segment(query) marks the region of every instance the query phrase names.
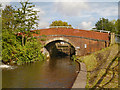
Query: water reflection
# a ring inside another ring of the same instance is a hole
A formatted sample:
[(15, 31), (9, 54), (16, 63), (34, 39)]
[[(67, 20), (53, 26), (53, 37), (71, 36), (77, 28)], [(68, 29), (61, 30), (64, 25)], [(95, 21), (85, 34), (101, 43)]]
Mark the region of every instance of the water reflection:
[(69, 57), (62, 58), (58, 57), (59, 58), (51, 58), (48, 62), (47, 60), (42, 62), (38, 62), (30, 64), (27, 64), (19, 66), (16, 68), (11, 70), (5, 69), (3, 69), (2, 73), (3, 77), (1, 78), (3, 78), (2, 82), (3, 88), (34, 88), (32, 87), (37, 88), (70, 88), (72, 85), (75, 79), (77, 74), (76, 73), (76, 67), (75, 63), (71, 60), (70, 59)]

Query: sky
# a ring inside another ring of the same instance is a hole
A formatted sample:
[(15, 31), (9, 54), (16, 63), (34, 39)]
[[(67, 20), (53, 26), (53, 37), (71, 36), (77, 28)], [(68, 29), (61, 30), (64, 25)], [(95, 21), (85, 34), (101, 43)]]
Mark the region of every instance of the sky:
[[(95, 27), (95, 23), (102, 18), (102, 17), (110, 20), (110, 21), (114, 19), (117, 20), (118, 18), (118, 1), (120, 0), (103, 0), (99, 1), (93, 0), (60, 0), (28, 0), (34, 3), (33, 4), (35, 5), (34, 11), (35, 10), (41, 11), (38, 13), (39, 19), (39, 25), (38, 29), (44, 28), (48, 28), (51, 23), (56, 20), (61, 20), (67, 22), (73, 26), (73, 27), (77, 29), (90, 30)], [(15, 2), (15, 0), (6, 0), (6, 2), (2, 2), (3, 6), (4, 9), (5, 5), (10, 5), (20, 7), (20, 3), (19, 2)], [(22, 1), (21, 0), (18, 0), (18, 1)], [(23, 1), (25, 1), (26, 0), (22, 0)]]

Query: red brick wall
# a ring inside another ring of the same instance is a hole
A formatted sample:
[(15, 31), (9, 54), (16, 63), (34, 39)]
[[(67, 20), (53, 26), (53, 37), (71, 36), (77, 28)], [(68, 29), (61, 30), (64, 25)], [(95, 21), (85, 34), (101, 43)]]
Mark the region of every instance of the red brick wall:
[[(37, 31), (41, 31), (40, 32), (39, 34), (33, 34), (33, 36), (38, 36), (47, 35), (63, 35), (72, 36), (76, 36), (90, 38), (100, 40), (104, 40), (102, 43), (102, 41), (98, 41), (81, 38), (73, 37), (62, 37), (66, 39), (67, 39), (71, 42), (73, 43), (75, 48), (78, 47), (80, 47), (79, 51), (77, 48), (76, 51), (77, 55), (84, 55), (100, 50), (103, 48), (106, 48), (104, 47), (109, 45), (109, 43), (109, 34), (107, 33), (103, 33), (91, 31), (84, 30), (74, 29), (57, 28), (56, 28), (53, 28), (49, 29), (41, 29)], [(45, 42), (49, 40), (51, 40), (55, 38), (58, 38), (58, 36), (47, 36), (46, 39), (46, 41), (43, 41), (42, 42), (44, 45), (45, 43)], [(83, 48), (86, 46), (84, 46), (86, 43), (87, 47), (88, 48)], [(105, 42), (106, 41), (107, 41), (106, 44), (105, 46)], [(33, 30), (36, 31), (38, 30)]]
[[(81, 55), (80, 56), (84, 55), (89, 54), (102, 49), (103, 48), (105, 48), (105, 42), (91, 40), (79, 38), (74, 38), (76, 37), (72, 38), (74, 37), (63, 37), (64, 39), (68, 39), (69, 41), (73, 43), (75, 48), (77, 47), (81, 47), (80, 48), (78, 51), (76, 48), (76, 50), (77, 55)], [(51, 40), (55, 38), (62, 38), (58, 36), (59, 37), (55, 36), (47, 36), (46, 39), (46, 41), (42, 41), (40, 42), (44, 44), (49, 40)], [(87, 46), (87, 48), (85, 48), (85, 43)], [(42, 38), (44, 38), (42, 37), (40, 38), (38, 39), (40, 40)]]

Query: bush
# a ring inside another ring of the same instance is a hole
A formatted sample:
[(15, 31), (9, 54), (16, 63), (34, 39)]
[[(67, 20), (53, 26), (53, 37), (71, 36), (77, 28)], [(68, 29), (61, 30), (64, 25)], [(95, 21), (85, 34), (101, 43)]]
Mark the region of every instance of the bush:
[(2, 51), (2, 61), (5, 63), (15, 63), (19, 64), (28, 63), (36, 61), (40, 60), (38, 61), (44, 60), (45, 57), (44, 56), (41, 52), (40, 49), (41, 51), (42, 46), (40, 42), (35, 38), (33, 38), (29, 40), (28, 39), (23, 47), (21, 44), (20, 36), (16, 36), (15, 34), (6, 32), (3, 32), (2, 47), (3, 48)]

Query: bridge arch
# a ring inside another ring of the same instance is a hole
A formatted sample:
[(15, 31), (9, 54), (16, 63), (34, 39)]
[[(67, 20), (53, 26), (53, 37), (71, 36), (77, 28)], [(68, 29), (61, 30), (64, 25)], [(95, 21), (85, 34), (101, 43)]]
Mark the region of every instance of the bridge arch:
[[(50, 55), (50, 51), (49, 50), (51, 49), (46, 48), (50, 46), (50, 44), (52, 45), (56, 43), (59, 42), (64, 42), (68, 44), (69, 44), (71, 49), (70, 48), (71, 52), (70, 50), (71, 54), (69, 55), (75, 55), (76, 51), (76, 48), (74, 47), (76, 47), (74, 43), (73, 43), (68, 39), (61, 37), (55, 37), (57, 38), (48, 39), (50, 40), (46, 41), (44, 46), (47, 50), (49, 53)], [(53, 44), (51, 44), (52, 42)]]
[(48, 39), (45, 43), (45, 47), (48, 43), (59, 40), (67, 42), (73, 46), (76, 47), (74, 43), (73, 43), (68, 39), (61, 37), (56, 37), (58, 38), (53, 38), (49, 40)]

